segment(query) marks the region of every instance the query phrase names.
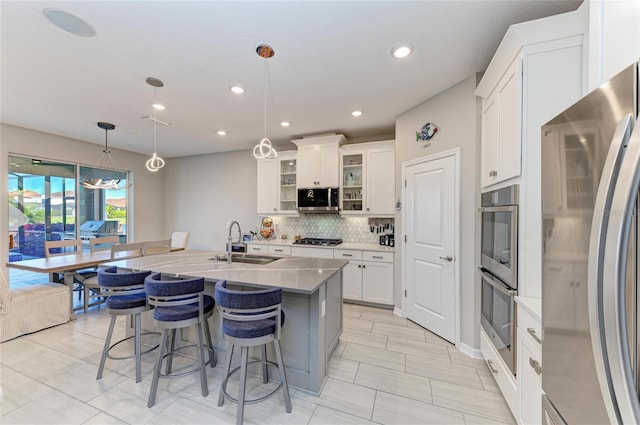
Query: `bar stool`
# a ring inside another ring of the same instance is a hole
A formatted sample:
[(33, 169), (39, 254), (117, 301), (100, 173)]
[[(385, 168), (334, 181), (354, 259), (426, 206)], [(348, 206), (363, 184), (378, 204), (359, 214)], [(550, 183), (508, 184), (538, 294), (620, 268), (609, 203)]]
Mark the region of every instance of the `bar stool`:
[[(149, 309), (144, 290), (144, 280), (150, 273), (149, 271), (137, 272), (125, 272), (113, 267), (98, 270), (98, 282), (102, 294), (106, 296), (106, 313), (112, 315), (100, 362), (96, 379), (101, 380), (107, 357), (114, 360), (121, 360), (135, 357), (136, 365), (136, 383), (141, 382), (141, 356), (148, 353), (159, 346), (157, 344), (142, 353), (141, 346), (141, 336), (154, 333), (155, 332), (141, 333), (141, 313)], [(134, 335), (120, 340), (110, 346), (117, 317), (124, 315), (131, 315), (134, 320)], [(111, 356), (110, 351), (119, 344), (134, 337), (134, 355), (121, 357)]]
[[(281, 309), (282, 295), (282, 288), (256, 291), (236, 291), (228, 289), (226, 281), (222, 280), (217, 282), (215, 289), (215, 299), (222, 317), (222, 327), (224, 338), (229, 344), (225, 366), (225, 374), (220, 389), (218, 403), (219, 407), (223, 405), (225, 397), (238, 404), (236, 421), (239, 425), (243, 423), (244, 404), (256, 403), (265, 400), (273, 395), (282, 387), (287, 414), (292, 411), (291, 403), (280, 344), (281, 328), (284, 323), (284, 314)], [(245, 400), (247, 369), (248, 364), (262, 362), (263, 382), (268, 383), (267, 365), (278, 367), (280, 378), (280, 385), (267, 395), (253, 400)], [(226, 388), (229, 376), (240, 369), (240, 383), (239, 394), (237, 399), (228, 394)], [(261, 346), (262, 354), (262, 360), (248, 361), (248, 353), (251, 346)], [(230, 371), (232, 356), (235, 347), (241, 347), (241, 361), (239, 366)], [(266, 355), (266, 346), (268, 342), (273, 342), (278, 363), (268, 361)]]
[[(154, 370), (154, 374), (148, 401), (148, 407), (152, 407), (155, 403), (158, 385), (160, 377), (167, 378), (177, 377), (200, 371), (202, 395), (204, 398), (209, 394), (205, 367), (207, 363), (213, 368), (216, 364), (215, 355), (209, 325), (207, 319), (213, 315), (215, 304), (213, 297), (204, 294), (204, 278), (180, 279), (163, 279), (160, 273), (155, 273), (148, 276), (145, 280), (144, 286), (149, 304), (155, 306), (153, 317), (155, 325), (162, 329), (162, 337), (159, 354)], [(188, 345), (175, 348), (176, 330), (187, 327), (192, 325), (196, 326), (199, 367), (189, 371), (172, 375), (172, 363), (175, 352), (194, 345)], [(203, 323), (209, 355), (209, 361), (205, 363), (202, 330)], [(165, 354), (169, 333), (171, 333), (171, 341), (168, 353)], [(165, 357), (168, 357), (164, 374), (161, 373), (162, 365)]]

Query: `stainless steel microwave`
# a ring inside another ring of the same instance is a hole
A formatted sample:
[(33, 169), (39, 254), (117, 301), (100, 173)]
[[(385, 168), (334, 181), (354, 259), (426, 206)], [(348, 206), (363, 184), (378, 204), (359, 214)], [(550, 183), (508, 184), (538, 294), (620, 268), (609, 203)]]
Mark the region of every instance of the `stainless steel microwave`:
[(305, 213), (337, 213), (339, 210), (339, 188), (299, 188), (297, 197), (298, 203), (298, 211)]

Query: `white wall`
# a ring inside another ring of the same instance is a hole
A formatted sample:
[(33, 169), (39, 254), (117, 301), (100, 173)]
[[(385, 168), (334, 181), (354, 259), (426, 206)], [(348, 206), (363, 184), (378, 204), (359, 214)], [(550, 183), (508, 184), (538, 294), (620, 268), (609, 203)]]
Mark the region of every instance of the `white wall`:
[[(396, 122), (396, 194), (401, 195), (401, 182), (402, 163), (411, 160), (455, 148), (460, 148), (461, 183), (460, 192), (460, 285), (460, 316), (461, 342), (475, 348), (479, 348), (479, 316), (480, 295), (476, 267), (478, 263), (479, 239), (479, 219), (476, 211), (479, 204), (479, 136), (480, 132), (479, 113), (479, 102), (473, 94), (476, 87), (476, 76), (463, 81), (397, 117)], [(394, 299), (397, 306), (402, 305), (401, 286), (402, 245), (403, 239), (400, 234), (396, 236), (396, 257)], [(425, 143), (417, 143), (415, 134), (427, 122), (433, 122), (439, 129), (437, 135), (432, 139), (429, 147), (422, 147)], [(402, 212), (397, 212), (396, 217), (396, 228), (401, 229)]]
[[(111, 148), (112, 155), (120, 169), (133, 171), (132, 179), (134, 183), (130, 197), (130, 211), (129, 240), (139, 241), (157, 239), (170, 236), (170, 230), (164, 228), (164, 217), (163, 204), (164, 192), (162, 186), (164, 169), (155, 174), (151, 173), (145, 169), (146, 156)], [(0, 193), (8, 193), (6, 174), (9, 154), (74, 163), (90, 166), (95, 165), (103, 146), (82, 141), (0, 123), (0, 169), (3, 176), (0, 180)], [(8, 199), (5, 195), (0, 197), (0, 229), (1, 235), (0, 259), (8, 258)], [(5, 260), (0, 263), (4, 271)]]
[[(188, 248), (224, 250), (228, 233), (227, 223), (235, 220), (239, 222), (244, 233), (254, 229), (260, 225), (260, 220), (257, 214), (256, 191), (257, 168), (256, 161), (251, 155), (250, 151), (236, 151), (227, 153), (194, 156), (170, 159), (165, 167), (164, 181), (165, 197), (164, 201), (165, 217), (165, 226), (170, 229), (191, 232)], [(234, 241), (237, 234), (234, 228)]]

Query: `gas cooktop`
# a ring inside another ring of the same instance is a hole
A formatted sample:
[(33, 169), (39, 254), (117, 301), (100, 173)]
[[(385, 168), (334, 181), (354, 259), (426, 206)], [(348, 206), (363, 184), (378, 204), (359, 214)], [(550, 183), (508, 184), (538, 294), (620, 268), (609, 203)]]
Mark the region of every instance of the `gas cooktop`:
[(311, 245), (322, 246), (335, 246), (340, 244), (343, 242), (342, 239), (335, 239), (313, 238), (303, 238), (292, 242), (295, 244)]

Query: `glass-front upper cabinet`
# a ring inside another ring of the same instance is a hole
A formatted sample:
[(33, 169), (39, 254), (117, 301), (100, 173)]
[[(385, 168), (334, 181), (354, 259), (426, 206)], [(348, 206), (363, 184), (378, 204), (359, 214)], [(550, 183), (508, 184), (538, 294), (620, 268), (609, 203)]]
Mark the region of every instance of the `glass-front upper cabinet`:
[(342, 202), (342, 212), (345, 213), (357, 211), (359, 212), (363, 210), (363, 191), (364, 159), (364, 153), (342, 154), (342, 177), (343, 181)]
[(279, 157), (279, 208), (280, 212), (297, 212), (297, 201), (296, 178), (296, 169), (297, 161), (295, 155), (281, 155)]

